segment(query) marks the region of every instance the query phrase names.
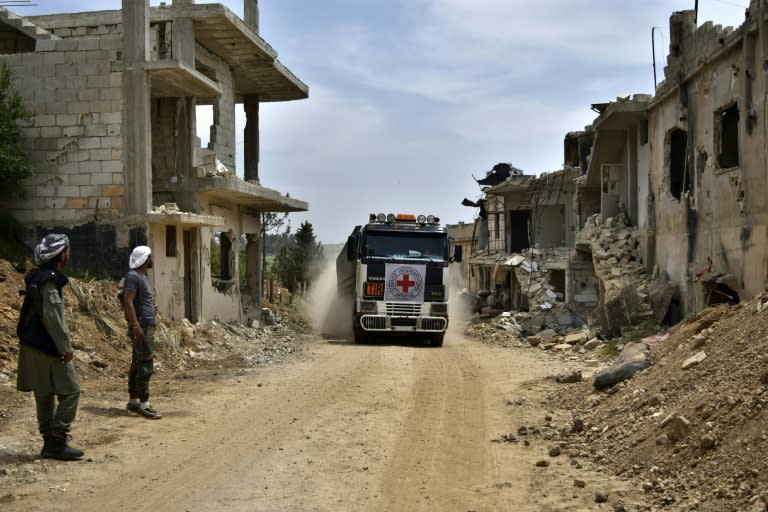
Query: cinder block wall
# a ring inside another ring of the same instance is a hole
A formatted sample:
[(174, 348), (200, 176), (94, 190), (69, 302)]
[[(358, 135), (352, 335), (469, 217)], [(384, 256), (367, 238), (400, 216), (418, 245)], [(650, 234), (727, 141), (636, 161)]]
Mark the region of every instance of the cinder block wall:
[[(211, 52), (201, 45), (197, 43), (195, 54), (201, 72), (213, 80), (217, 81), (222, 88), (222, 95), (212, 100), (214, 111), (214, 117), (213, 124), (210, 128), (210, 141), (207, 149), (215, 151), (218, 159), (225, 165), (229, 167), (234, 171), (235, 167), (235, 114), (234, 109), (235, 101), (233, 89), (234, 85), (229, 64), (215, 54)], [(199, 99), (198, 104), (205, 104), (204, 99)]]
[(124, 177), (122, 159), (122, 66), (119, 34), (105, 34), (101, 36), (38, 41), (36, 52), (0, 56), (14, 70), (16, 86), (32, 116), (23, 129), (25, 149), (33, 167), (33, 175), (24, 186), (25, 197), (12, 202), (11, 207), (26, 224), (45, 225), (73, 225), (118, 216), (124, 209)]

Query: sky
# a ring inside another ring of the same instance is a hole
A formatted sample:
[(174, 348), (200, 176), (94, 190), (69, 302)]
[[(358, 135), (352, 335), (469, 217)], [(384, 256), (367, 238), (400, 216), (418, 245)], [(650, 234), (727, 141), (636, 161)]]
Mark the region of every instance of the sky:
[[(293, 0), (260, 0), (260, 35), (277, 51), (279, 60), (310, 87), (308, 100), (262, 104), (260, 112), (261, 149), (259, 175), (261, 184), (309, 203), (309, 211), (289, 215), (294, 233), (301, 222), (310, 221), (317, 239), (327, 245), (343, 242), (356, 224), (366, 223), (369, 212), (434, 214), (445, 224), (473, 222), (477, 209), (460, 205), (463, 198), (475, 200), (482, 196), (477, 182), (498, 162), (509, 162), (529, 175), (562, 169), (564, 135), (582, 129), (597, 117), (590, 104), (610, 101), (623, 94), (653, 94), (652, 34), (655, 49), (657, 82), (661, 82), (669, 43), (669, 16), (676, 11), (694, 8), (695, 0), (646, 0), (640, 3), (611, 0)], [(743, 22), (748, 0), (699, 0), (698, 22), (737, 27)], [(71, 11), (72, 0), (31, 0), (38, 5), (9, 7), (17, 14), (28, 15)], [(120, 9), (120, 0), (77, 0), (77, 11)], [(238, 114), (237, 173), (242, 176), (242, 131), (245, 115)], [(223, 4), (242, 18), (242, 0), (219, 0)], [(197, 117), (202, 140), (207, 142), (206, 110)]]

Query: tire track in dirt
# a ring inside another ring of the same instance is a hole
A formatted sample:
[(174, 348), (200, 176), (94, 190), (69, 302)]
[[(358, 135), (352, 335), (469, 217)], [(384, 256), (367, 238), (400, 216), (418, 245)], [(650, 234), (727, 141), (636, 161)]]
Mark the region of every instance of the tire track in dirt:
[(447, 345), (439, 350), (418, 351), (414, 353), (414, 371), (418, 376), (411, 391), (410, 408), (404, 428), (382, 483), (383, 501), (380, 511), (464, 510), (474, 488), (482, 482), (486, 473), (487, 445), (485, 437), (485, 400), (482, 383), (482, 370), (467, 356), (465, 345)]
[[(491, 443), (501, 435), (516, 432), (517, 426), (540, 424), (547, 412), (542, 400), (551, 387), (543, 377), (563, 366), (537, 352), (508, 350), (452, 338), (441, 349), (401, 343), (399, 339), (376, 345), (357, 345), (319, 340), (311, 343), (303, 359), (273, 368), (261, 368), (218, 381), (188, 380), (170, 387), (157, 403), (166, 416), (159, 423), (120, 415), (108, 419), (85, 412), (78, 433), (85, 438), (107, 433), (115, 436), (107, 443), (87, 449), (94, 463), (54, 463), (45, 478), (15, 491), (15, 499), (3, 505), (3, 510), (33, 512), (46, 510), (115, 511), (282, 511), (467, 512), (590, 510), (588, 493), (574, 493), (570, 466), (563, 457), (548, 468), (535, 467), (535, 462), (546, 455), (547, 444), (531, 438), (532, 443)], [(106, 404), (86, 395), (84, 411), (97, 411)]]
[[(71, 509), (74, 503), (79, 510), (156, 510), (160, 504), (163, 510), (211, 510), (225, 506), (230, 510), (254, 510), (254, 503), (262, 502), (269, 489), (269, 474), (277, 473), (284, 464), (283, 448), (296, 442), (301, 426), (315, 421), (321, 411), (338, 402), (348, 400), (349, 390), (371, 376), (379, 364), (380, 356), (376, 351), (354, 351), (355, 357), (334, 357), (326, 351), (322, 360), (296, 364), (289, 372), (281, 373), (285, 368), (268, 370), (268, 377), (246, 376), (225, 391), (220, 389), (206, 399), (208, 406), (197, 404), (191, 416), (168, 416), (162, 421), (165, 428), (172, 422), (178, 427), (172, 431), (177, 438), (164, 447), (157, 447), (163, 432), (153, 431), (154, 422), (145, 422), (136, 427), (135, 450), (145, 452), (120, 465), (120, 475), (94, 475), (90, 490), (63, 497), (44, 508), (48, 510)], [(253, 485), (267, 480), (267, 489)], [(269, 380), (261, 389), (256, 382)]]

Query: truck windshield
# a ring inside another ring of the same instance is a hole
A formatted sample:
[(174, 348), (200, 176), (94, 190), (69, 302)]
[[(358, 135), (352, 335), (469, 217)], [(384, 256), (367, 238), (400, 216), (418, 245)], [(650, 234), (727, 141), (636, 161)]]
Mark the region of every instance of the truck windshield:
[(432, 261), (448, 261), (448, 241), (445, 233), (411, 233), (367, 232), (363, 241), (364, 253), (366, 258), (404, 259), (420, 259)]

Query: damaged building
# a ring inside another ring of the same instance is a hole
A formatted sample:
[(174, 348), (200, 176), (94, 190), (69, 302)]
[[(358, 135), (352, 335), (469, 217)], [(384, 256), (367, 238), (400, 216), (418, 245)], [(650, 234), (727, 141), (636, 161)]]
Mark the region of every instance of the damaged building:
[[(565, 308), (566, 296), (574, 293), (566, 279), (569, 249), (573, 244), (575, 218), (571, 207), (575, 187), (573, 170), (566, 169), (538, 176), (528, 175), (506, 164), (498, 164), (482, 179), (477, 181), (483, 192), (483, 198), (478, 202), (464, 201), (464, 205), (479, 207), (475, 241), (470, 259), (469, 291), (481, 298), (487, 308), (498, 310), (544, 311), (551, 321), (567, 326), (572, 323), (571, 313)], [(513, 172), (499, 172), (500, 166), (509, 166)]]
[(713, 303), (749, 298), (765, 290), (768, 273), (768, 244), (766, 226), (768, 191), (766, 184), (768, 170), (767, 73), (768, 45), (767, 8), (763, 2), (752, 1), (743, 24), (735, 30), (707, 22), (697, 28), (695, 11), (676, 12), (670, 18), (670, 49), (664, 76), (649, 107), (649, 120), (651, 139), (651, 175), (649, 196), (655, 205), (656, 263), (680, 286), (679, 302), (682, 313), (689, 314)]
[[(670, 44), (664, 74), (653, 95), (635, 94), (591, 106), (598, 116), (588, 128), (565, 135), (563, 170), (536, 177), (493, 169), (480, 183), (484, 198), (468, 205), (480, 207), (470, 263), (470, 290), (485, 299), (497, 289), (508, 290), (508, 298), (485, 300), (504, 309), (532, 311), (541, 305), (539, 298), (520, 292), (520, 287), (541, 285), (551, 299), (563, 298), (565, 309), (607, 334), (617, 334), (623, 325), (646, 320), (674, 322), (717, 302), (736, 302), (764, 291), (768, 277), (768, 153), (767, 90), (768, 80), (768, 6), (753, 0), (742, 25), (736, 29), (707, 22), (698, 27), (695, 10), (676, 12), (670, 17)], [(567, 184), (547, 212), (537, 218), (533, 206), (541, 179), (554, 180), (565, 175)]]
[[(151, 8), (147, 0), (123, 0), (120, 10), (21, 17), (0, 7), (0, 59), (14, 71), (15, 84), (32, 116), (23, 129), (24, 144), (34, 172), (24, 185), (23, 195), (9, 204), (12, 214), (26, 227), (25, 241), (31, 247), (45, 232), (66, 232), (72, 241), (72, 267), (117, 279), (125, 273), (131, 248), (144, 243), (153, 249), (154, 269), (150, 274), (160, 312), (171, 319), (242, 321), (244, 303), (261, 304), (261, 213), (306, 211), (307, 203), (263, 186), (259, 176), (259, 103), (307, 99), (309, 88), (278, 61), (276, 52), (259, 34), (258, 0), (244, 0), (244, 20), (220, 4), (195, 4), (193, 0), (177, 0)], [(213, 113), (208, 147), (201, 147), (196, 116), (198, 106), (207, 106)], [(243, 180), (236, 173), (236, 141), (243, 138)], [(236, 106), (242, 105), (247, 119), (241, 138), (236, 132)], [(240, 284), (240, 245), (245, 245), (246, 285)]]

